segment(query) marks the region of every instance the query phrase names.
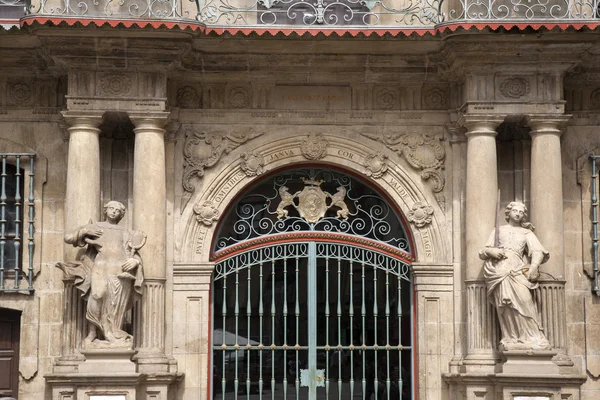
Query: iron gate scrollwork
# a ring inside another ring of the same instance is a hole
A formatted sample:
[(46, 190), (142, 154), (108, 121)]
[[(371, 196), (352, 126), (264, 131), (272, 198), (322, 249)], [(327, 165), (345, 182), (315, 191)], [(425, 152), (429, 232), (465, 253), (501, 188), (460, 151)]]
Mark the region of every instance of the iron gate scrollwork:
[(212, 397), (216, 399), (349, 399), (412, 399), (413, 366), (412, 303), (410, 243), (398, 216), (375, 190), (347, 175), (322, 169), (288, 171), (261, 182), (239, 201), (222, 224), (214, 246), (216, 262), (212, 285), (213, 324), (212, 335)]

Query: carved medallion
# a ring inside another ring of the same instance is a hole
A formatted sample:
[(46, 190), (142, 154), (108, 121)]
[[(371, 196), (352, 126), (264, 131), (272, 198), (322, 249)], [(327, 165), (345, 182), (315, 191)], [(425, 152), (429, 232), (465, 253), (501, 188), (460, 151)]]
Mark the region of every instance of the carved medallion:
[(12, 103), (16, 105), (26, 105), (30, 103), (32, 99), (32, 93), (31, 89), (27, 84), (23, 83), (15, 83), (9, 87), (9, 97)]
[(433, 88), (426, 92), (424, 99), (425, 107), (432, 110), (442, 110), (447, 108), (447, 96), (445, 91), (439, 88)]
[[(347, 193), (346, 188), (342, 186), (338, 187), (335, 194), (331, 194), (322, 190), (320, 186), (324, 181), (311, 179), (301, 178), (305, 185), (303, 190), (292, 195), (288, 191), (289, 189), (285, 186), (279, 187), (279, 192), (281, 199), (276, 211), (278, 220), (288, 216), (288, 212), (285, 208), (293, 205), (297, 210), (301, 217), (311, 224), (314, 224), (324, 217), (327, 210), (334, 206), (340, 209), (337, 212), (337, 217), (347, 219), (350, 211), (344, 201)], [(298, 199), (297, 205), (294, 199)]]
[(252, 153), (243, 153), (241, 156), (241, 160), (240, 167), (245, 174), (250, 177), (257, 176), (264, 172), (264, 167), (265, 163), (264, 159), (260, 154)]
[(506, 79), (501, 83), (500, 88), (500, 92), (506, 97), (517, 99), (526, 96), (530, 91), (530, 87), (529, 82), (525, 79), (521, 77), (511, 77)]
[(231, 89), (228, 94), (228, 98), (230, 105), (234, 108), (246, 108), (250, 107), (250, 93), (248, 88), (242, 87), (237, 87)]
[(380, 90), (376, 94), (376, 99), (375, 101), (378, 109), (388, 110), (397, 108), (397, 96), (396, 91), (391, 89), (385, 88)]
[(200, 108), (201, 104), (201, 99), (196, 89), (190, 86), (184, 86), (178, 90), (177, 95), (177, 103), (179, 107), (189, 109)]
[(200, 132), (190, 125), (184, 126), (186, 138), (183, 151), (184, 155), (184, 167), (182, 181), (185, 192), (182, 198), (182, 210), (188, 202), (192, 194), (195, 190), (195, 185), (194, 178), (203, 178), (205, 169), (215, 166), (224, 154), (228, 154), (234, 149), (251, 139), (263, 134), (250, 130), (243, 132), (228, 133), (224, 132)]
[(416, 202), (408, 213), (407, 217), (408, 221), (413, 223), (417, 227), (421, 228), (431, 223), (432, 219), (433, 212), (433, 208), (420, 202)]
[(100, 81), (100, 87), (103, 94), (114, 96), (122, 96), (128, 94), (132, 86), (132, 81), (130, 77), (126, 75), (116, 74), (111, 74), (103, 77)]
[(326, 154), (326, 149), (329, 144), (327, 140), (323, 136), (321, 133), (311, 133), (308, 137), (304, 139), (301, 145), (301, 151), (303, 156), (307, 159), (312, 160), (316, 160), (324, 158)]
[(390, 149), (403, 156), (412, 167), (421, 170), (421, 178), (425, 180), (431, 180), (434, 184), (432, 189), (434, 193), (438, 193), (442, 191), (445, 185), (445, 181), (442, 170), (445, 157), (445, 151), (438, 138), (431, 134), (405, 133), (397, 132), (399, 133), (388, 133), (383, 135), (378, 133), (361, 133), (365, 136), (383, 143)]
[(214, 222), (218, 220), (220, 213), (219, 211), (213, 204), (209, 199), (201, 204), (199, 203), (194, 206), (193, 210), (196, 215), (197, 220), (203, 224), (207, 226), (211, 226)]
[(387, 162), (388, 156), (383, 154), (381, 151), (376, 154), (372, 154), (367, 156), (364, 161), (363, 165), (365, 168), (365, 175), (376, 179), (380, 178), (384, 175), (388, 168)]

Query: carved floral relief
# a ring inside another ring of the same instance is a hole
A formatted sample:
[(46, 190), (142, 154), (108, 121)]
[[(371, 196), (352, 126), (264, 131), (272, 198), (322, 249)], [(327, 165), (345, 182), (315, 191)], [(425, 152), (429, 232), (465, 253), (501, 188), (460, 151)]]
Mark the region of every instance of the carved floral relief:
[(329, 142), (324, 138), (322, 134), (318, 133), (313, 133), (303, 140), (301, 146), (301, 150), (302, 154), (306, 159), (311, 160), (318, 160), (324, 158), (326, 154), (326, 150), (329, 144)]
[(110, 74), (106, 75), (100, 79), (100, 88), (102, 93), (106, 95), (115, 96), (123, 96), (129, 93), (132, 87), (132, 80), (129, 76), (120, 74)]
[(194, 206), (193, 210), (196, 215), (196, 219), (201, 223), (207, 226), (210, 226), (219, 219), (220, 211), (215, 207), (211, 201), (207, 200)]
[(412, 223), (417, 227), (421, 228), (426, 226), (431, 223), (434, 210), (431, 206), (424, 204), (420, 202), (416, 202), (411, 208), (407, 215), (408, 221)]
[(201, 179), (204, 175), (205, 168), (210, 168), (216, 165), (223, 155), (230, 153), (232, 150), (251, 139), (263, 134), (250, 130), (243, 132), (205, 132), (199, 131), (192, 125), (183, 126), (185, 130), (185, 140), (183, 152), (184, 158), (184, 168), (182, 180), (184, 192), (182, 200), (182, 209), (188, 203), (196, 187), (195, 179)]
[(177, 103), (179, 107), (189, 109), (200, 108), (201, 104), (201, 97), (198, 92), (194, 87), (188, 86), (184, 86), (178, 90), (177, 95)]
[(368, 155), (365, 159), (363, 165), (365, 169), (365, 175), (366, 175), (375, 179), (381, 178), (387, 171), (388, 167), (387, 163), (388, 157), (381, 152), (377, 152), (379, 153)]
[(519, 77), (509, 77), (503, 81), (500, 85), (500, 92), (506, 97), (517, 99), (526, 96), (530, 91), (530, 87), (529, 83), (525, 78)]
[(31, 87), (25, 83), (21, 82), (17, 82), (9, 86), (8, 91), (8, 96), (10, 101), (15, 105), (21, 106), (30, 104), (33, 97)]
[(265, 163), (264, 158), (259, 154), (251, 152), (253, 153), (244, 153), (240, 156), (241, 160), (240, 167), (245, 174), (250, 177), (261, 175), (264, 171), (264, 167)]
[(433, 193), (440, 193), (443, 189), (445, 185), (445, 179), (442, 171), (445, 159), (445, 151), (438, 138), (431, 134), (426, 134), (396, 132), (392, 133), (362, 133), (362, 135), (385, 144), (390, 149), (403, 156), (406, 160), (413, 168), (421, 170), (421, 178), (425, 180), (429, 180), (433, 182)]

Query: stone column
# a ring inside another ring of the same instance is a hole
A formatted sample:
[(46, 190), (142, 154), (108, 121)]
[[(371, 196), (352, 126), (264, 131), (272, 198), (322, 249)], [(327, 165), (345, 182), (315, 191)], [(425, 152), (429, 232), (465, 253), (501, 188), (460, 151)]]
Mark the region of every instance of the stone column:
[(484, 246), (495, 225), (498, 184), (497, 168), (496, 129), (504, 118), (492, 115), (467, 115), (462, 118), (462, 123), (467, 130), (467, 152), (465, 229), (466, 233), (466, 262), (465, 275), (467, 330), (467, 355), (463, 363), (473, 371), (493, 372), (495, 361), (494, 348), (498, 339), (496, 334), (497, 324), (493, 306), (487, 302), (486, 287), (482, 274), (482, 263), (477, 252)]
[(91, 219), (95, 222), (100, 221), (100, 158), (99, 135), (100, 131), (98, 127), (102, 120), (102, 114), (83, 114), (67, 111), (62, 114), (69, 126), (68, 130), (69, 134), (69, 143), (67, 173), (65, 229), (72, 230), (87, 223)]
[[(102, 121), (102, 113), (98, 112), (80, 113), (66, 110), (63, 114), (65, 120), (70, 126), (67, 130), (69, 134), (69, 142), (67, 168), (67, 179), (65, 213), (65, 228), (67, 232), (87, 223), (90, 219), (95, 222), (100, 221), (100, 173), (99, 126)], [(65, 279), (65, 287), (63, 297), (64, 319), (62, 341), (62, 354), (55, 364), (55, 370), (65, 372), (74, 371), (84, 358), (79, 352), (83, 330), (86, 324), (85, 317), (85, 305), (79, 291), (74, 287), (72, 279)], [(78, 250), (70, 245), (65, 245), (64, 260), (76, 260)]]
[(531, 199), (529, 212), (531, 221), (536, 229), (536, 234), (540, 241), (550, 254), (550, 259), (540, 267), (540, 289), (534, 294), (541, 306), (541, 317), (544, 325), (545, 333), (553, 347), (559, 350), (558, 360), (560, 364), (568, 365), (572, 364), (566, 355), (566, 316), (564, 284), (564, 238), (562, 172), (562, 164), (560, 138), (563, 126), (569, 119), (571, 115), (534, 115), (528, 117), (528, 124), (531, 129), (530, 134), (532, 138), (531, 149)]
[(137, 314), (140, 319), (135, 323), (138, 328), (136, 348), (139, 352), (136, 356), (139, 372), (168, 372), (168, 360), (165, 354), (165, 292), (166, 270), (166, 175), (164, 131), (162, 127), (166, 124), (168, 113), (149, 113), (147, 114), (130, 114), (130, 118), (135, 127), (134, 169), (133, 190), (133, 229), (144, 231), (147, 235), (147, 242), (140, 252), (143, 263), (145, 277), (141, 308)]

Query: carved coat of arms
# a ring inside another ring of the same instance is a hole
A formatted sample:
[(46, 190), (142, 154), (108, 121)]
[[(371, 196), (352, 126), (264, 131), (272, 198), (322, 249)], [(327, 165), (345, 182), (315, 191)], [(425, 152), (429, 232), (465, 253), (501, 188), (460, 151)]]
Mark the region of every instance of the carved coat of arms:
[(304, 189), (292, 195), (288, 192), (289, 188), (282, 186), (278, 189), (281, 199), (276, 211), (278, 219), (285, 218), (288, 216), (288, 212), (285, 208), (293, 205), (297, 210), (301, 218), (305, 219), (308, 223), (313, 224), (317, 222), (324, 217), (327, 210), (333, 207), (341, 208), (337, 212), (337, 216), (344, 219), (348, 219), (349, 210), (344, 201), (347, 191), (345, 187), (341, 186), (337, 188), (337, 192), (333, 195), (322, 190), (320, 186), (324, 181), (319, 180), (301, 178), (305, 185)]

